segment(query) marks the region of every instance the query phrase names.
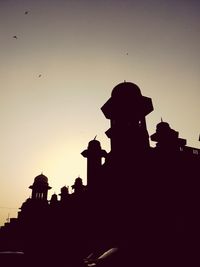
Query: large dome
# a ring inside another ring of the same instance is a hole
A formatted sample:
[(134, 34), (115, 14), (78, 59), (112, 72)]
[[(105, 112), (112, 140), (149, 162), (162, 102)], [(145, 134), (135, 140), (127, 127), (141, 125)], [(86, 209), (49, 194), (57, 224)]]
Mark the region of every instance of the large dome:
[(122, 97), (126, 96), (135, 97), (141, 96), (141, 92), (139, 87), (135, 84), (130, 82), (123, 82), (125, 83), (121, 83), (114, 87), (112, 91), (112, 97)]

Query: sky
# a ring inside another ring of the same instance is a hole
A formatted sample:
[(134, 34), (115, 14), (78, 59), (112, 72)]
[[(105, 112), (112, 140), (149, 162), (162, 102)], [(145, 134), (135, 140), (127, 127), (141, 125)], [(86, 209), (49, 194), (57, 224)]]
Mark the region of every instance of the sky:
[(110, 96), (113, 87), (124, 80), (135, 83), (139, 86), (143, 95), (152, 98), (154, 110), (147, 118), (147, 125), (150, 136), (155, 132), (156, 124), (160, 122), (161, 118), (169, 123), (172, 128), (178, 131), (181, 138), (187, 139), (187, 145), (200, 148), (200, 144), (198, 140), (200, 131), (200, 108), (199, 104), (200, 94), (200, 2), (196, 0), (170, 0), (106, 1), (84, 0), (80, 1), (56, 0), (0, 0), (0, 120), (1, 124), (0, 147), (0, 225), (3, 225), (8, 217), (16, 217), (21, 205), (31, 194), (29, 187), (41, 172), (48, 177), (49, 185), (53, 187), (49, 192), (49, 200), (53, 193), (59, 194), (61, 187), (66, 185), (70, 186), (74, 183), (74, 179), (80, 176), (86, 185), (86, 159), (82, 157), (80, 153), (87, 148), (88, 142), (97, 135), (103, 149), (110, 150), (110, 144), (105, 132), (110, 126), (100, 109)]

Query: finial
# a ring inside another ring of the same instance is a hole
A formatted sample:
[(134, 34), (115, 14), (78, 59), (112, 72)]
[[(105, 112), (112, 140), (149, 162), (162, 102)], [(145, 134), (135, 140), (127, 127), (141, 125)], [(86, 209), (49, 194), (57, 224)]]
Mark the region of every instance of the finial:
[(197, 141), (200, 141), (200, 133), (199, 136), (199, 140)]
[(8, 212), (8, 216), (6, 220), (8, 223), (10, 219), (10, 214)]
[(94, 138), (95, 141), (97, 136), (97, 134)]
[(126, 83), (126, 80), (124, 80), (124, 83)]
[(162, 116), (161, 118), (161, 122), (163, 122)]

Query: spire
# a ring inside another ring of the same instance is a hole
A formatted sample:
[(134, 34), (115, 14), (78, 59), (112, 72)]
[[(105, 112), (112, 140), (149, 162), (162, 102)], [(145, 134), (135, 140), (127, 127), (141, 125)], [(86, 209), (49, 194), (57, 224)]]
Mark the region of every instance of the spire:
[(8, 216), (6, 220), (9, 224), (10, 221), (10, 214), (8, 212)]

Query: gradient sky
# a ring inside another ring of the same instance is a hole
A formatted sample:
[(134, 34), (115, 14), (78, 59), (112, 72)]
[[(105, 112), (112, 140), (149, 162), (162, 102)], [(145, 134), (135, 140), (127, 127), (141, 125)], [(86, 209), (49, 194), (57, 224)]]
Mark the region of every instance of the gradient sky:
[[(154, 133), (156, 126), (161, 117), (180, 133), (180, 137), (186, 138), (188, 146), (200, 147), (198, 140), (200, 129), (200, 102), (200, 2), (196, 0), (176, 0), (100, 1), (36, 0), (32, 1), (0, 0), (0, 115), (1, 127), (0, 150), (0, 226), (4, 223), (8, 216), (15, 217), (20, 206), (30, 195), (31, 191), (28, 187), (33, 183), (34, 177), (43, 172), (49, 179), (49, 184), (54, 188), (50, 190), (49, 197), (55, 192), (60, 194), (60, 188), (65, 185), (71, 186), (75, 178), (80, 175), (86, 184), (86, 161), (80, 154), (87, 146), (88, 142), (96, 136), (101, 142), (103, 148), (109, 151), (109, 141), (104, 133), (109, 127), (109, 121), (105, 119), (100, 109), (110, 96), (113, 87), (124, 80), (136, 83), (141, 89), (143, 95), (151, 97), (154, 105), (154, 111), (147, 118), (149, 134)], [(23, 14), (26, 10), (30, 11), (27, 15)], [(15, 34), (19, 39), (14, 39)]]

